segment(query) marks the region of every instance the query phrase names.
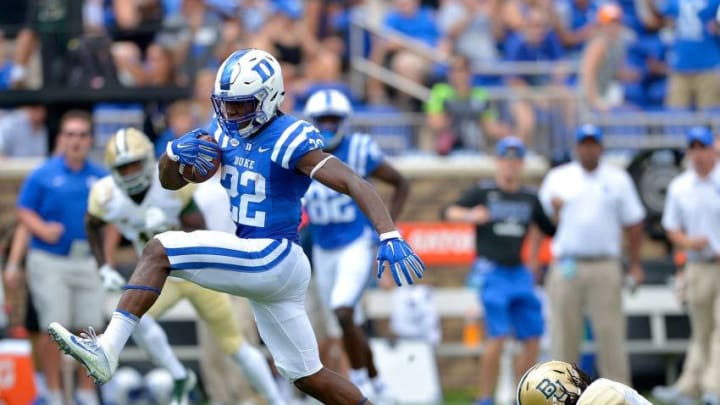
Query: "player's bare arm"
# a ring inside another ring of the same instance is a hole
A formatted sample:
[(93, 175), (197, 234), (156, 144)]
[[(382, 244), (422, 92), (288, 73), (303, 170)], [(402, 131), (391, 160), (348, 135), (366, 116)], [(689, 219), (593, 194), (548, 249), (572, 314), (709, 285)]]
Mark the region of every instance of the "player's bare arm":
[(160, 159), (159, 164), (159, 175), (160, 181), (163, 187), (170, 190), (177, 190), (188, 184), (188, 181), (184, 179), (179, 170), (180, 164), (179, 162), (171, 160), (166, 154), (163, 154)]
[[(295, 168), (301, 172), (312, 177), (327, 186), (337, 191), (351, 196), (363, 212), (370, 220), (380, 234), (396, 230), (391, 217), (382, 200), (373, 186), (368, 182), (356, 174), (340, 160), (320, 150), (313, 150), (302, 157)], [(324, 159), (325, 163), (312, 174), (313, 170)]]
[(392, 186), (394, 190), (390, 203), (389, 211), (392, 219), (397, 220), (404, 206), (409, 194), (410, 184), (408, 180), (397, 170), (387, 162), (383, 162), (371, 173), (371, 177), (382, 181)]
[(104, 242), (103, 231), (107, 223), (103, 220), (91, 214), (87, 213), (84, 220), (85, 229), (90, 250), (98, 265), (101, 266), (106, 263), (106, 257), (104, 247)]

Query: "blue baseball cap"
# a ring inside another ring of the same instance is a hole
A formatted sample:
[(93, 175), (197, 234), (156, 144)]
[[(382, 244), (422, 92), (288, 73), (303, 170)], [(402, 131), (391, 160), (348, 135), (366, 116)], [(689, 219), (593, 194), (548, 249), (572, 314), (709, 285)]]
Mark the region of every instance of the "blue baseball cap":
[(576, 142), (580, 143), (581, 142), (587, 139), (592, 139), (599, 143), (601, 143), (603, 139), (603, 133), (601, 129), (597, 126), (593, 124), (584, 124), (577, 129), (576, 134)]
[(504, 158), (516, 158), (520, 159), (524, 158), (526, 153), (526, 149), (521, 139), (517, 137), (513, 136), (508, 136), (501, 139), (496, 145), (496, 156)]
[(703, 126), (694, 126), (689, 129), (686, 133), (686, 137), (688, 146), (691, 146), (694, 142), (698, 142), (704, 146), (710, 146), (714, 144), (714, 135), (711, 130), (707, 127)]

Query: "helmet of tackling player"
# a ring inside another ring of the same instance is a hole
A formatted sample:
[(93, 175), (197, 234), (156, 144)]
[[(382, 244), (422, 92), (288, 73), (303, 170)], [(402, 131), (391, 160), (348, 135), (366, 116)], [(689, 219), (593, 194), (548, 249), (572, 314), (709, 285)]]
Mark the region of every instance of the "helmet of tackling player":
[(535, 365), (524, 374), (517, 387), (517, 405), (558, 405), (575, 404), (581, 393), (589, 383), (587, 376), (578, 371), (572, 364), (561, 361), (551, 361)]
[(304, 110), (304, 115), (310, 119), (320, 132), (324, 139), (325, 149), (331, 150), (335, 148), (339, 143), (348, 130), (349, 124), (348, 119), (352, 113), (352, 107), (350, 102), (346, 96), (340, 91), (332, 89), (318, 90), (310, 96), (307, 101)]
[(149, 188), (152, 183), (156, 165), (153, 145), (146, 135), (138, 129), (132, 128), (124, 128), (119, 130), (111, 137), (106, 146), (105, 160), (117, 185), (130, 195), (134, 195), (142, 192)]
[(232, 137), (246, 138), (253, 135), (260, 127), (272, 119), (277, 113), (278, 108), (284, 97), (284, 88), (282, 74), (280, 65), (274, 57), (267, 52), (259, 49), (243, 49), (234, 52), (223, 62), (217, 73), (213, 93), (211, 97), (217, 120), (227, 135)]

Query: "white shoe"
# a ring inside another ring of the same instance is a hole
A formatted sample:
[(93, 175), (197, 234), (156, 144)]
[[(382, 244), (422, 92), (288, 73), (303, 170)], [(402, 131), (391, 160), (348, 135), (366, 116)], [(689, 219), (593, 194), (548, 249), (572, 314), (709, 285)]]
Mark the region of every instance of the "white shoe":
[(48, 331), (53, 340), (57, 343), (63, 352), (70, 355), (80, 362), (87, 370), (89, 376), (93, 379), (96, 384), (104, 384), (110, 380), (118, 365), (118, 359), (102, 347), (92, 327), (90, 327), (84, 332), (77, 336), (73, 334), (57, 322), (53, 322), (48, 326)]
[(197, 383), (197, 378), (195, 374), (192, 370), (188, 369), (186, 378), (178, 380), (175, 380), (170, 405), (190, 405), (189, 395), (193, 390)]
[(695, 399), (691, 397), (691, 396), (680, 391), (676, 388), (671, 386), (655, 386), (652, 391), (652, 396), (657, 399), (667, 404), (672, 405), (695, 405), (696, 403)]

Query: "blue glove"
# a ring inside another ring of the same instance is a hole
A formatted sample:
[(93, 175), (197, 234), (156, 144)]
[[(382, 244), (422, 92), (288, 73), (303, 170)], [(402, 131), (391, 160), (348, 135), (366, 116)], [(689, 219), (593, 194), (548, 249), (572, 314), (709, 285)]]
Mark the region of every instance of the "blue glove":
[(386, 262), (390, 269), (395, 282), (398, 286), (402, 286), (401, 275), (403, 275), (408, 284), (413, 284), (414, 280), (410, 272), (411, 269), (417, 279), (422, 278), (424, 272), (425, 266), (419, 257), (415, 254), (410, 246), (405, 241), (400, 238), (399, 232), (393, 231), (380, 235), (380, 246), (377, 254), (378, 278), (381, 278), (385, 268)]
[(212, 161), (218, 157), (217, 145), (209, 141), (205, 140), (199, 139), (200, 136), (209, 134), (205, 130), (201, 129), (195, 129), (168, 143), (166, 153), (170, 159), (186, 166), (193, 166), (198, 173), (203, 176), (207, 175), (208, 171), (213, 169)]

